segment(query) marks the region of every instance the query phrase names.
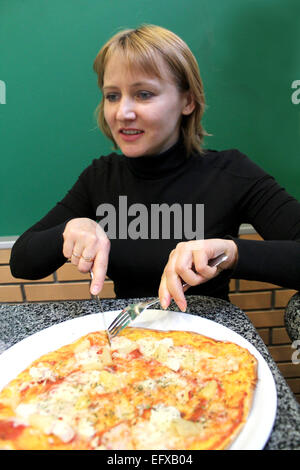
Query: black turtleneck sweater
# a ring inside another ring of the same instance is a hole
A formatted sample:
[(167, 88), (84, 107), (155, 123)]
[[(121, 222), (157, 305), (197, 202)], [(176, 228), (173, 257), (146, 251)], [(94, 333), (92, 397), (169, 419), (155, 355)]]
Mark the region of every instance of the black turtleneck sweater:
[[(146, 207), (150, 218), (152, 204), (166, 204), (170, 207), (174, 204), (204, 204), (204, 238), (232, 238), (238, 245), (239, 258), (235, 271), (224, 271), (210, 282), (188, 289), (187, 294), (202, 294), (228, 299), (229, 277), (269, 282), (285, 287), (300, 290), (300, 235), (300, 204), (282, 189), (273, 178), (237, 150), (216, 151), (208, 150), (202, 155), (194, 154), (187, 158), (182, 142), (180, 141), (164, 153), (147, 157), (131, 158), (114, 153), (95, 160), (82, 174), (64, 198), (41, 220), (24, 233), (17, 241), (12, 249), (11, 270), (15, 277), (30, 279), (41, 279), (56, 270), (67, 261), (62, 253), (63, 241), (62, 235), (66, 224), (71, 218), (86, 217), (97, 220), (96, 212), (99, 205), (107, 203), (115, 207), (118, 221), (119, 196), (126, 196), (127, 208), (137, 203)], [(117, 237), (111, 240), (111, 248), (107, 275), (114, 281), (116, 296), (125, 298), (157, 295), (161, 276), (170, 252), (180, 240), (175, 238), (165, 239), (124, 239)], [(238, 240), (239, 227), (243, 223), (251, 223), (265, 241)], [(137, 216), (128, 218), (128, 224)]]

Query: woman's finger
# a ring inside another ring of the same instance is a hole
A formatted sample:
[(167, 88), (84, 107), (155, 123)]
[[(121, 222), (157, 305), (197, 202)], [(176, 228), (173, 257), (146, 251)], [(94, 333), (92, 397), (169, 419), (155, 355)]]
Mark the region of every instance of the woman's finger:
[(64, 240), (63, 249), (63, 254), (65, 258), (70, 259), (72, 255), (74, 246), (74, 241), (68, 238)]
[(84, 247), (79, 241), (76, 241), (74, 244), (72, 253), (70, 259), (72, 264), (73, 264), (76, 266), (78, 266), (80, 262), (82, 254)]
[(93, 279), (91, 283), (90, 290), (93, 295), (98, 295), (102, 289), (105, 279), (107, 271), (109, 257), (110, 245), (108, 238), (106, 239), (101, 239), (99, 242), (99, 249), (94, 260), (92, 269), (93, 275)]
[(88, 252), (86, 248), (83, 251), (78, 264), (77, 266), (79, 271), (85, 273), (90, 271), (93, 265), (96, 255), (96, 253), (93, 253), (89, 248), (89, 251)]
[(172, 298), (167, 288), (166, 282), (166, 278), (164, 274), (163, 273), (160, 284), (158, 293), (160, 301), (160, 303), (163, 309), (167, 309), (171, 302)]
[(161, 292), (162, 299), (168, 299), (168, 303), (166, 307), (170, 304), (172, 298), (177, 305), (181, 311), (185, 312), (187, 305), (184, 293), (184, 290), (182, 282), (179, 276), (177, 276), (172, 279), (166, 275), (162, 281), (163, 284)]
[(186, 300), (184, 295), (184, 291), (182, 286), (183, 282), (179, 272), (178, 273), (176, 269), (177, 257), (178, 256), (176, 250), (172, 250), (174, 251), (170, 254), (169, 260), (165, 268), (163, 275), (162, 293), (162, 297), (173, 298), (176, 303), (182, 312), (186, 310)]
[(198, 284), (201, 283), (205, 282), (211, 279), (216, 276), (217, 272), (217, 268), (215, 267), (211, 267), (209, 264), (209, 257), (208, 253), (204, 250), (195, 250), (193, 252), (194, 268), (198, 275), (199, 280)]
[(175, 271), (177, 275), (181, 278), (182, 282), (190, 285), (191, 286), (197, 285), (201, 282), (201, 278), (197, 272), (195, 271), (194, 264), (193, 252), (186, 243), (184, 244), (180, 244), (174, 254), (174, 261), (173, 265), (174, 266), (170, 265), (170, 269)]
[(79, 271), (85, 273), (90, 271), (93, 265), (95, 259), (100, 248), (100, 244), (98, 238), (92, 233), (90, 233), (85, 236), (83, 241), (78, 245), (82, 247), (81, 256), (79, 262), (77, 266)]

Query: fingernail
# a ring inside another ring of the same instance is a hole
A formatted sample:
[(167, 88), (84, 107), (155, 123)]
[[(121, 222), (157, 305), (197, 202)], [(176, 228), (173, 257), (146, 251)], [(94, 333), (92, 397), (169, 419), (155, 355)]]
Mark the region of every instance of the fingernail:
[(185, 301), (178, 301), (177, 304), (181, 311), (184, 312), (186, 311), (187, 306)]
[(169, 305), (169, 303), (167, 299), (165, 298), (163, 298), (161, 302), (160, 302), (163, 309), (166, 310)]
[(100, 291), (100, 286), (98, 285), (94, 285), (91, 290), (91, 292), (93, 295), (97, 295)]

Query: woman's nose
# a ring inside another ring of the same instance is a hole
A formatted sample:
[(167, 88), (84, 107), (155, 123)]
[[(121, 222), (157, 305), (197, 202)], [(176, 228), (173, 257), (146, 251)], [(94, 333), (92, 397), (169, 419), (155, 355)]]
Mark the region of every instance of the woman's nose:
[(130, 99), (124, 98), (120, 100), (117, 112), (117, 119), (120, 120), (134, 120), (136, 117), (134, 102)]

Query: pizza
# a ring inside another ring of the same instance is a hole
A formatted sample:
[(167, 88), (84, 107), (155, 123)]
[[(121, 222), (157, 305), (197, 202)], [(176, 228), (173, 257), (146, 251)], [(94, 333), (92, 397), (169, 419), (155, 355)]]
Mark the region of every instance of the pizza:
[(62, 450), (67, 449), (105, 450), (110, 449), (128, 450), (143, 449), (162, 450), (223, 449), (228, 448), (246, 422), (251, 406), (257, 379), (257, 360), (248, 350), (234, 343), (218, 341), (194, 332), (180, 331), (165, 331), (128, 327), (113, 339), (111, 347), (107, 343), (106, 331), (96, 331), (83, 336), (74, 342), (42, 356), (36, 360), (0, 391), (0, 449)]

